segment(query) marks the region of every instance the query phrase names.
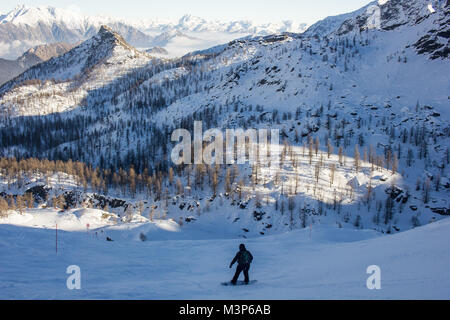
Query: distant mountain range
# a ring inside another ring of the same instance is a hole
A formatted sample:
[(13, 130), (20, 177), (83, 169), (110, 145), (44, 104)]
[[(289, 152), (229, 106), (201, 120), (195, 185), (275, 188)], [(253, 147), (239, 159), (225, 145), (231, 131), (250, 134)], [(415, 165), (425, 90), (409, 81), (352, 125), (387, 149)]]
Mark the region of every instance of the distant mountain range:
[(123, 36), (126, 41), (137, 48), (150, 49), (157, 46), (163, 47), (173, 56), (179, 56), (195, 50), (205, 49), (214, 45), (225, 43), (239, 37), (251, 35), (265, 35), (282, 32), (302, 32), (307, 28), (306, 24), (289, 21), (259, 25), (249, 21), (233, 21), (229, 22), (211, 21), (189, 15), (184, 16), (176, 21), (166, 21), (162, 22), (153, 20), (129, 21), (107, 17), (86, 16), (80, 13), (48, 6), (40, 7), (30, 7), (21, 5), (7, 13), (0, 15), (0, 57), (8, 59), (15, 59), (28, 49), (37, 45), (60, 42), (73, 43), (89, 39), (97, 33), (102, 25), (107, 25)]
[(34, 47), (25, 52), (22, 56), (15, 60), (9, 60), (0, 58), (0, 70), (3, 70), (0, 74), (0, 85), (13, 78), (17, 76), (29, 68), (40, 63), (63, 54), (67, 52), (75, 46), (67, 43), (55, 43), (49, 44), (41, 45)]

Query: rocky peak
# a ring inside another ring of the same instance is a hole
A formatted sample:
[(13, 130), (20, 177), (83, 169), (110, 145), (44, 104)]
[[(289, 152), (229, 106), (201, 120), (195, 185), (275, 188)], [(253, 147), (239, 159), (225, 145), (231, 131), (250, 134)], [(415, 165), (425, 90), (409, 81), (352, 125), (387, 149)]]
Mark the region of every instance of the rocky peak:
[(387, 31), (392, 30), (404, 25), (417, 25), (430, 16), (441, 11), (443, 6), (440, 0), (416, 0), (412, 1), (408, 0), (380, 0), (370, 4), (364, 8), (364, 10), (356, 15), (345, 20), (337, 30), (337, 35), (344, 35), (354, 31), (361, 32), (367, 29), (379, 29)]

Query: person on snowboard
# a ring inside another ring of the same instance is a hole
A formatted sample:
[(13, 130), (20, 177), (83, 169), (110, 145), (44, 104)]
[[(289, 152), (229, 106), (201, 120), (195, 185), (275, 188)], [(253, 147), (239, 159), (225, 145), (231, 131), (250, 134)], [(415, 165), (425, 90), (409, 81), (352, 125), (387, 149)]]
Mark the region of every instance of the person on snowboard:
[(241, 272), (243, 271), (245, 279), (243, 283), (248, 284), (249, 282), (249, 274), (248, 274), (253, 258), (252, 254), (248, 251), (247, 251), (245, 246), (244, 244), (240, 244), (239, 249), (239, 251), (234, 258), (231, 263), (229, 267), (232, 268), (234, 264), (234, 263), (238, 262), (238, 265), (236, 269), (236, 272), (231, 282), (234, 285), (236, 285), (238, 279)]

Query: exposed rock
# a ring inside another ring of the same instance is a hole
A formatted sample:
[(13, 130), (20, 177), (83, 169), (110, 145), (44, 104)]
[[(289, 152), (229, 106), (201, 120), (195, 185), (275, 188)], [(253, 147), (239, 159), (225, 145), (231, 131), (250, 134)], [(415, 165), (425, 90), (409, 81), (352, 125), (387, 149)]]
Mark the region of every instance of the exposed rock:
[(32, 193), (35, 200), (36, 201), (42, 201), (46, 200), (46, 198), (50, 189), (50, 188), (43, 185), (38, 185), (26, 190), (26, 193)]
[(435, 213), (440, 215), (449, 216), (450, 214), (450, 208), (430, 208), (431, 211)]
[(263, 217), (266, 213), (262, 211), (254, 211), (253, 215), (256, 222), (257, 221), (261, 221), (263, 218)]

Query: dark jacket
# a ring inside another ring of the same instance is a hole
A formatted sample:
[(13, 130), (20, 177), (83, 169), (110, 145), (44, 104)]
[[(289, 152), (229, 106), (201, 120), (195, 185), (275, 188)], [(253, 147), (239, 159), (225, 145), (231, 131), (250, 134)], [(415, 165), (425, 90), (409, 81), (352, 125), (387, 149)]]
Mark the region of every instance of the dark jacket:
[(253, 258), (252, 254), (247, 250), (245, 248), (244, 250), (240, 250), (236, 255), (232, 261), (230, 265), (230, 268), (234, 263), (238, 262), (238, 265), (242, 265), (245, 264), (242, 260), (242, 254), (245, 252), (249, 253), (250, 259), (249, 265), (252, 262)]

